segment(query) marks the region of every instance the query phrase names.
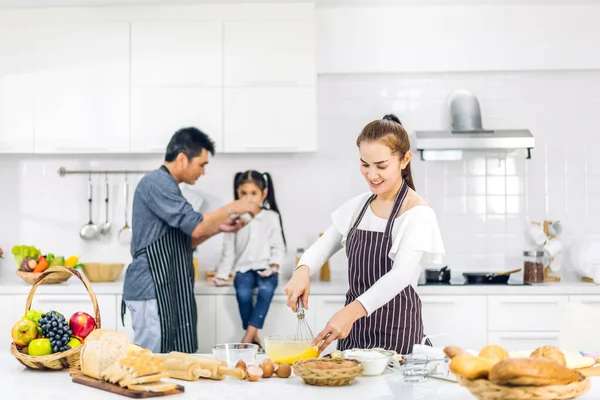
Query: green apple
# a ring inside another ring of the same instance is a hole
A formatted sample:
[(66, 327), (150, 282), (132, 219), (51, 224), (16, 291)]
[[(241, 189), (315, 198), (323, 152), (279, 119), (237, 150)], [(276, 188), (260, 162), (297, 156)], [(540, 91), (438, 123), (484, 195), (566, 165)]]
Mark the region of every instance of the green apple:
[(67, 344), (68, 347), (69, 345), (71, 349), (77, 347), (81, 345), (81, 341), (78, 339), (72, 336)]
[(34, 339), (29, 343), (28, 350), (28, 354), (31, 356), (42, 356), (52, 354), (52, 347), (50, 339)]

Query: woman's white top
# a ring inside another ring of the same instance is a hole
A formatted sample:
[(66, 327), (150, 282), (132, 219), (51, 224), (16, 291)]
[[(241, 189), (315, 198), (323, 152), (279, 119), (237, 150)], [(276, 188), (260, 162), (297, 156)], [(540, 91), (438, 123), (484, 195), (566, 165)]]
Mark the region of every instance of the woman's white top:
[[(370, 288), (357, 299), (367, 311), (368, 315), (387, 303), (409, 285), (416, 288), (423, 266), (442, 263), (442, 256), (445, 252), (437, 220), (433, 209), (427, 205), (419, 205), (405, 211), (395, 218), (391, 236), (392, 244), (388, 255), (393, 261), (393, 268), (383, 276)], [(355, 197), (332, 213), (331, 218), (333, 223), (319, 239), (309, 248), (305, 252), (297, 265), (308, 265), (312, 275), (332, 256), (346, 245), (347, 236), (359, 215), (362, 208), (372, 194), (368, 192)], [(376, 216), (369, 205), (357, 229), (380, 232), (385, 232), (387, 220)]]
[(272, 210), (262, 209), (245, 227), (234, 233), (224, 233), (222, 253), (216, 277), (228, 280), (229, 275), (232, 271), (243, 272), (265, 269), (274, 264), (281, 265), (286, 252), (278, 213)]

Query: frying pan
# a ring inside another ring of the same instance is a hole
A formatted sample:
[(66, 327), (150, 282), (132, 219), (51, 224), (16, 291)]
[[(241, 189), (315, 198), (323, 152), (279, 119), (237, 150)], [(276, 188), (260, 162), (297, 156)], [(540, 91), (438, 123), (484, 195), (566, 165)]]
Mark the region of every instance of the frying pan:
[(467, 280), (467, 284), (505, 284), (509, 281), (510, 274), (515, 273), (521, 271), (521, 269), (512, 270), (498, 273), (489, 272), (469, 273), (463, 273), (463, 275)]
[(426, 283), (449, 283), (450, 281), (451, 275), (450, 271), (446, 265), (440, 269), (426, 269), (425, 271), (426, 279)]

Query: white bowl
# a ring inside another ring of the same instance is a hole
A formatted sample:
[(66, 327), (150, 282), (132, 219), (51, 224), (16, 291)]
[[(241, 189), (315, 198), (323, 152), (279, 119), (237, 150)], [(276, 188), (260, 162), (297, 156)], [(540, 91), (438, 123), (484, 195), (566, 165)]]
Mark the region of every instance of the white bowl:
[(255, 361), (258, 350), (258, 345), (246, 343), (226, 343), (222, 344), (217, 344), (212, 346), (212, 351), (214, 358), (226, 361), (229, 367), (233, 368), (241, 359), (247, 363), (251, 363)]
[(396, 354), (396, 352), (378, 348), (373, 349), (352, 349), (344, 350), (343, 354), (345, 358), (351, 358), (360, 361), (364, 367), (363, 375), (368, 376), (372, 376), (381, 375), (385, 370), (389, 363), (391, 358)]

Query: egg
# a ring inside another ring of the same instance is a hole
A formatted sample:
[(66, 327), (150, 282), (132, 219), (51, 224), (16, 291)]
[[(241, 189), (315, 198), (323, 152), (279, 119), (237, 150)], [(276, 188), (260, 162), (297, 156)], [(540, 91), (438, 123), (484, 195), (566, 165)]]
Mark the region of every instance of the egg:
[(276, 375), (280, 378), (288, 378), (291, 374), (291, 368), (289, 364), (283, 363), (278, 365), (280, 366), (277, 368)]
[(263, 371), (263, 375), (261, 376), (264, 378), (268, 378), (272, 376), (274, 371), (274, 366), (273, 362), (269, 359), (266, 359), (261, 362), (260, 367), (261, 367)]
[(263, 376), (264, 372), (259, 366), (253, 365), (249, 365), (251, 366), (248, 366), (246, 371), (247, 375), (247, 379), (252, 382), (257, 381)]

